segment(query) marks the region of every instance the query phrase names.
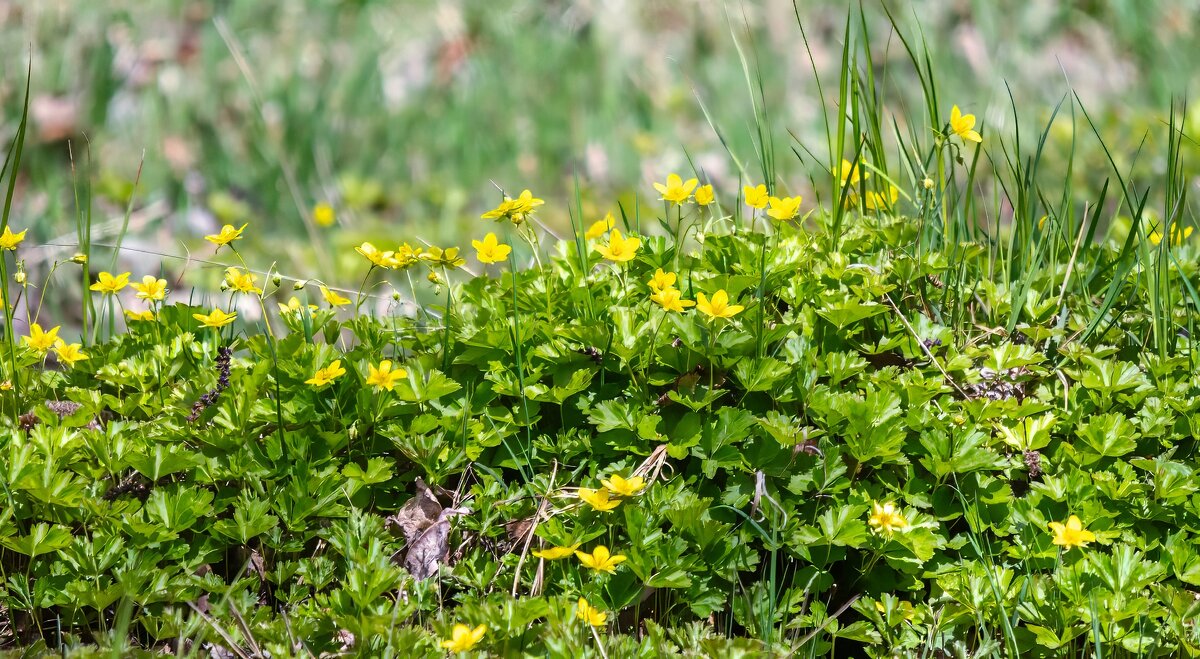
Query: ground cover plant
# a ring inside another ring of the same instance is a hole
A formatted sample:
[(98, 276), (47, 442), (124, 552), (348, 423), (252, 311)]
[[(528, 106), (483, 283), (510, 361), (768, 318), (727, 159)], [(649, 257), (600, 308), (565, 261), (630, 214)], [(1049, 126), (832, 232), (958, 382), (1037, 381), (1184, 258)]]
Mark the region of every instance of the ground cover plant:
[[(658, 173), (643, 202), (588, 214), (580, 198), (551, 198), (509, 182), (459, 245), (428, 245), (402, 235), (349, 249), (359, 281), (348, 288), (246, 258), (238, 248), (257, 231), (254, 220), (224, 225), (196, 258), (218, 266), (220, 289), (117, 267), (117, 256), (92, 246), (87, 203), (78, 205), (78, 251), (34, 282), (23, 269), (27, 227), (9, 221), (27, 122), (21, 122), (4, 163), (6, 201), (0, 227), (5, 323), (0, 352), (0, 640), (30, 653), (262, 656), (675, 656), (1189, 656), (1200, 653), (1200, 586), (1195, 449), (1200, 387), (1194, 356), (1197, 313), (1195, 211), (1186, 156), (1196, 145), (1183, 104), (1170, 106), (1136, 153), (1109, 152), (1082, 103), (1067, 95), (1036, 134), (994, 130), (941, 94), (919, 38), (902, 40), (925, 101), (902, 116), (888, 109), (855, 13), (846, 21), (840, 78), (826, 81), (825, 143), (777, 145), (751, 52), (743, 59), (756, 124), (754, 159), (729, 154), (743, 180), (724, 188), (699, 171)], [(1051, 124), (1067, 116), (1074, 140), (1093, 140), (1110, 162), (1093, 197), (1074, 189), (1073, 148), (1055, 154), (1066, 166), (1050, 171), (1043, 162)], [(79, 328), (70, 328), (41, 300), (51, 285), (80, 289)], [(570, 233), (558, 238), (538, 218), (554, 205), (571, 217)], [(778, 176), (780, 158), (795, 158), (810, 167), (807, 181)]]

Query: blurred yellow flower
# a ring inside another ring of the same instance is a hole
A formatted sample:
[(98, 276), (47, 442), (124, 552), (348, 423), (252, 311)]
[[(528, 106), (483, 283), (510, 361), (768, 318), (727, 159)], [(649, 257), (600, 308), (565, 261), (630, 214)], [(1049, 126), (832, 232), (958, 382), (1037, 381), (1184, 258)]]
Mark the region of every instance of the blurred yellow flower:
[(906, 528), (908, 524), (907, 520), (891, 502), (881, 504), (877, 502), (873, 502), (873, 511), (868, 520), (869, 525), (877, 531), (886, 535), (890, 535), (895, 530)]
[(575, 551), (580, 545), (578, 543), (568, 547), (562, 546), (558, 546), (543, 550), (536, 550), (532, 552), (533, 556), (546, 560), (556, 560), (573, 555)]
[(897, 202), (899, 195), (897, 187), (890, 184), (887, 196), (882, 193), (872, 191), (867, 193), (864, 204), (868, 210), (874, 210), (878, 209), (882, 210), (890, 208)]
[(627, 238), (623, 238), (619, 230), (614, 228), (610, 233), (608, 245), (597, 245), (593, 248), (606, 259), (616, 262), (626, 262), (632, 260), (636, 255), (641, 243), (639, 238), (631, 236)]
[(715, 196), (712, 184), (705, 184), (696, 189), (694, 199), (699, 206), (707, 206), (715, 201)]
[(1074, 547), (1083, 547), (1096, 540), (1096, 535), (1084, 528), (1080, 519), (1076, 515), (1071, 515), (1065, 524), (1058, 522), (1050, 522), (1048, 526), (1054, 534), (1053, 544), (1063, 547), (1068, 550)]
[(980, 134), (973, 129), (976, 123), (976, 117), (972, 114), (963, 115), (958, 106), (954, 105), (952, 108), (950, 120), (950, 128), (953, 133), (961, 138), (965, 141), (972, 141), (977, 143), (981, 143), (982, 139)]
[(756, 209), (763, 209), (768, 205), (769, 199), (769, 195), (765, 184), (761, 184), (757, 186), (744, 186), (743, 193), (746, 205)]
[(476, 251), (478, 260), (482, 263), (488, 264), (506, 261), (511, 251), (511, 246), (499, 242), (495, 234), (490, 232), (487, 233), (482, 241), (473, 240), (472, 245)]
[(377, 248), (370, 242), (364, 242), (354, 250), (366, 258), (375, 266), (382, 268), (388, 268), (395, 267), (397, 262), (393, 251), (382, 251)]
[(782, 221), (793, 219), (798, 213), (802, 199), (800, 196), (792, 197), (777, 197), (771, 196), (768, 201), (770, 209), (767, 212), (768, 216), (774, 219)]
[(485, 634), (487, 629), (486, 625), (479, 625), (473, 629), (466, 625), (462, 624), (455, 624), (452, 630), (451, 638), (442, 641), (440, 647), (452, 653), (465, 652), (469, 651), (475, 647)]
[(626, 479), (619, 475), (615, 474), (608, 479), (604, 479), (601, 481), (605, 488), (617, 495), (623, 497), (631, 497), (645, 488), (645, 479), (641, 476), (634, 476), (629, 479)]
[(366, 384), (373, 386), (377, 389), (385, 389), (388, 391), (392, 391), (396, 383), (407, 376), (407, 371), (402, 368), (393, 368), (393, 362), (390, 360), (382, 360), (377, 367), (373, 365), (368, 365), (369, 373), (366, 379)]
[(214, 308), (210, 314), (193, 314), (193, 318), (200, 321), (204, 326), (212, 328), (219, 328), (231, 324), (236, 318), (238, 313), (227, 313), (219, 309)]
[(29, 323), (29, 335), (22, 338), (25, 345), (40, 354), (44, 354), (56, 344), (59, 340), (57, 334), (61, 326), (56, 326), (47, 331), (43, 331), (42, 327), (37, 323)]
[(152, 275), (145, 275), (141, 283), (132, 283), (131, 286), (136, 292), (136, 298), (149, 301), (163, 301), (167, 291), (167, 281), (164, 279), (159, 279)]
[(662, 195), (661, 199), (677, 205), (681, 205), (687, 201), (691, 196), (698, 183), (698, 179), (694, 178), (688, 179), (685, 183), (679, 175), (675, 174), (669, 174), (665, 184), (659, 183), (653, 183), (654, 188)]
[(219, 233), (205, 236), (206, 240), (218, 246), (218, 250), (222, 246), (228, 245), (235, 240), (241, 239), (243, 230), (248, 226), (247, 222), (240, 227), (235, 229), (232, 225), (224, 224)]
[(577, 606), (577, 617), (589, 625), (595, 627), (603, 626), (606, 622), (607, 618), (607, 614), (600, 611), (589, 604), (586, 599), (581, 597), (578, 601)]
[(674, 286), (677, 280), (677, 275), (672, 272), (665, 272), (659, 267), (648, 282), (649, 287), (652, 291), (657, 292)]
[[(294, 296), (289, 299), (287, 303), (278, 303), (280, 313), (295, 313), (300, 311), (304, 306), (302, 302), (296, 297)], [(309, 303), (307, 306), (309, 310), (318, 310), (317, 306)]]
[(81, 350), (81, 344), (77, 343), (68, 344), (60, 338), (54, 350), (59, 361), (66, 364), (69, 367), (73, 367), (76, 362), (88, 359), (88, 355)]
[(591, 240), (599, 237), (610, 230), (615, 226), (615, 219), (611, 213), (607, 213), (604, 218), (595, 222), (585, 231), (585, 240)]
[(325, 202), (319, 202), (313, 207), (312, 215), (314, 223), (323, 227), (328, 227), (333, 225), (336, 220), (336, 214), (334, 208), (329, 204)]
[(505, 196), (503, 202), (495, 208), (483, 214), (481, 218), (500, 220), (507, 219), (517, 226), (532, 214), (538, 206), (544, 204), (544, 200), (533, 197), (531, 191), (526, 189), (515, 199)]
[(13, 251), (24, 239), (28, 229), (24, 230), (17, 233), (13, 233), (10, 227), (6, 226), (0, 236), (0, 249)]
[(129, 309), (125, 309), (124, 313), (128, 321), (152, 321), (156, 318), (154, 312), (150, 310), (137, 311)]
[(743, 305), (733, 305), (729, 304), (729, 298), (727, 292), (722, 289), (714, 293), (710, 301), (703, 293), (698, 293), (696, 305), (697, 310), (712, 318), (731, 318), (744, 309)]
[(459, 250), (456, 246), (443, 249), (435, 246), (430, 246), (425, 252), (420, 255), (420, 258), (436, 266), (456, 268), (465, 264), (465, 259), (459, 256)]
[(305, 381), (305, 383), (313, 386), (320, 387), (328, 384), (332, 382), (338, 377), (346, 373), (346, 371), (341, 365), (339, 360), (334, 360), (328, 366), (318, 369), (311, 378)]
[[(1171, 245), (1179, 245), (1193, 234), (1194, 227), (1190, 226), (1181, 228), (1177, 223), (1171, 227)], [(1149, 233), (1148, 238), (1153, 245), (1160, 245), (1164, 236), (1159, 230), (1155, 229)]]
[(870, 172), (861, 172), (858, 163), (852, 164), (847, 160), (843, 159), (835, 173), (837, 174), (843, 187), (848, 184), (852, 185), (856, 185), (861, 181), (865, 180), (870, 177)]
[(580, 487), (578, 491), (579, 498), (588, 504), (594, 509), (603, 512), (610, 512), (618, 506), (621, 501), (610, 499), (609, 490), (602, 488), (598, 490)]
[(393, 263), (392, 267), (400, 269), (407, 269), (419, 261), (421, 254), (419, 250), (414, 248), (407, 243), (402, 243), (397, 248), (393, 256)]
[(576, 550), (575, 554), (584, 566), (590, 569), (610, 573), (614, 573), (617, 565), (625, 561), (627, 557), (619, 554), (615, 555), (611, 554), (608, 548), (602, 545), (598, 545), (590, 554)]
[(99, 273), (97, 281), (90, 286), (90, 290), (107, 294), (114, 294), (126, 287), (129, 283), (130, 273), (126, 272), (115, 276), (106, 271)]
[(327, 303), (333, 307), (338, 307), (350, 304), (351, 300), (342, 296), (337, 292), (330, 289), (326, 286), (322, 285), (320, 288), (320, 292)]
[(262, 289), (256, 286), (256, 277), (252, 272), (243, 271), (236, 267), (228, 267), (225, 273), (225, 281), (229, 288), (240, 293), (257, 295), (262, 293)]
[(695, 302), (690, 300), (682, 299), (682, 292), (673, 288), (665, 288), (655, 293), (652, 293), (650, 297), (651, 301), (661, 306), (664, 310), (682, 313), (689, 307), (695, 306)]

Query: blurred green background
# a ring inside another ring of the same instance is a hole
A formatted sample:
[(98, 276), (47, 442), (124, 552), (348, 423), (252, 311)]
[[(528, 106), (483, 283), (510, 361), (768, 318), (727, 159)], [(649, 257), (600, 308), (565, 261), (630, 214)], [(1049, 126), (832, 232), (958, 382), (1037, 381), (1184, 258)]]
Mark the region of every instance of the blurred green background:
[[(576, 178), (581, 181), (586, 222), (652, 191), (648, 183), (695, 164), (731, 198), (739, 175), (706, 118), (700, 101), (742, 162), (754, 163), (754, 119), (739, 47), (762, 78), (782, 178), (799, 192), (817, 165), (793, 155), (793, 136), (823, 155), (820, 101), (812, 67), (835, 89), (847, 4), (830, 1), (713, 2), (709, 0), (526, 0), (452, 1), (296, 0), (287, 2), (130, 0), (0, 0), (1, 131), (6, 143), (17, 127), (28, 59), (32, 48), (32, 121), (13, 224), (31, 228), (30, 242), (57, 244), (27, 257), (48, 262), (71, 255), (76, 213), (69, 144), (82, 189), (90, 188), (99, 244), (114, 242), (127, 199), (133, 198), (127, 269), (157, 271), (157, 253), (212, 252), (199, 237), (225, 223), (251, 222), (246, 245), (287, 272), (317, 264), (328, 278), (362, 272), (350, 247), (367, 238), (389, 246), (403, 240), (463, 245), (484, 232), (478, 215), (500, 199), (496, 185), (514, 194), (527, 187), (548, 200), (543, 215), (551, 226), (565, 227)], [(1069, 88), (1077, 92), (1116, 150), (1134, 151), (1147, 127), (1165, 120), (1169, 105), (1200, 80), (1200, 0), (988, 0), (931, 0), (887, 3), (908, 36), (925, 35), (945, 99), (979, 115), (986, 134), (1012, 127), (1007, 84), (1025, 120), (1043, 123)], [(876, 75), (886, 80), (888, 111), (904, 117), (919, 93), (909, 62), (877, 0), (864, 1)], [(338, 221), (328, 228), (311, 223), (312, 206), (320, 201), (334, 205)], [(801, 23), (809, 38), (812, 60), (801, 37)], [(1070, 140), (1069, 126), (1054, 137)]]

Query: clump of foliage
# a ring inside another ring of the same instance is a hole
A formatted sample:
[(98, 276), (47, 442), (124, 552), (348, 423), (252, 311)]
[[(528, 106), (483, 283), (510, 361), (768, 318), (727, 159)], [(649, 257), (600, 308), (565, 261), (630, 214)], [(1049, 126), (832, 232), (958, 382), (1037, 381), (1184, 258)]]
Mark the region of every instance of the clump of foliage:
[[(476, 275), (456, 248), (359, 245), (363, 281), (357, 292), (254, 270), (235, 249), (253, 225), (228, 226), (208, 239), (229, 263), (221, 295), (201, 305), (172, 297), (178, 282), (82, 269), (87, 289), (80, 343), (67, 343), (24, 279), (4, 294), (33, 321), (20, 333), (9, 310), (1, 349), (0, 598), (5, 643), (29, 647), (169, 650), (177, 654), (433, 656), (448, 652), (551, 656), (762, 655), (972, 656), (1191, 655), (1200, 653), (1195, 451), (1200, 387), (1195, 361), (1197, 252), (1175, 118), (1169, 119), (1161, 214), (1151, 216), (1148, 192), (1114, 166), (1113, 185), (1079, 207), (1068, 183), (1054, 203), (1039, 178), (1040, 149), (994, 137), (969, 112), (941, 105), (926, 70), (927, 115), (906, 132), (884, 120), (868, 69), (855, 67), (851, 27), (827, 146), (830, 164), (810, 182), (817, 204), (774, 176), (774, 153), (760, 104), (759, 175), (739, 192), (673, 173), (655, 186), (663, 206), (656, 218), (621, 211), (593, 222), (574, 208), (573, 238), (550, 244), (536, 218), (543, 201), (526, 190), (482, 214), (496, 228), (473, 243)], [(379, 304), (375, 292), (411, 279), (419, 271), (445, 302), (430, 308)], [(1009, 167), (996, 173), (994, 209), (977, 196), (976, 166), (984, 155)], [(6, 211), (0, 245), (19, 259), (24, 234), (10, 230)], [(19, 166), (19, 138), (6, 169)]]

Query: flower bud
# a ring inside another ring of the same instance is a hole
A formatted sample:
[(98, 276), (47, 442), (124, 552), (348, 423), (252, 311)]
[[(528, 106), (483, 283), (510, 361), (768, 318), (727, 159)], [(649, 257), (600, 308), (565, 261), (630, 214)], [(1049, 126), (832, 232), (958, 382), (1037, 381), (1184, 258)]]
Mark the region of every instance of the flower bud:
[(277, 288), (281, 285), (282, 279), (280, 274), (276, 272), (277, 273), (273, 273), (271, 280), (273, 286), (277, 287)]
[(17, 284), (23, 286), (27, 283), (27, 276), (24, 271), (18, 270), (14, 275), (14, 279)]
[(922, 182), (923, 187), (927, 190), (931, 190), (934, 186), (934, 182), (932, 178), (925, 177)]
[(307, 286), (308, 282), (307, 280), (297, 280), (293, 285), (293, 289), (298, 291), (303, 289)]
[(87, 255), (77, 252), (71, 257), (70, 261), (82, 265), (86, 265), (88, 261)]

